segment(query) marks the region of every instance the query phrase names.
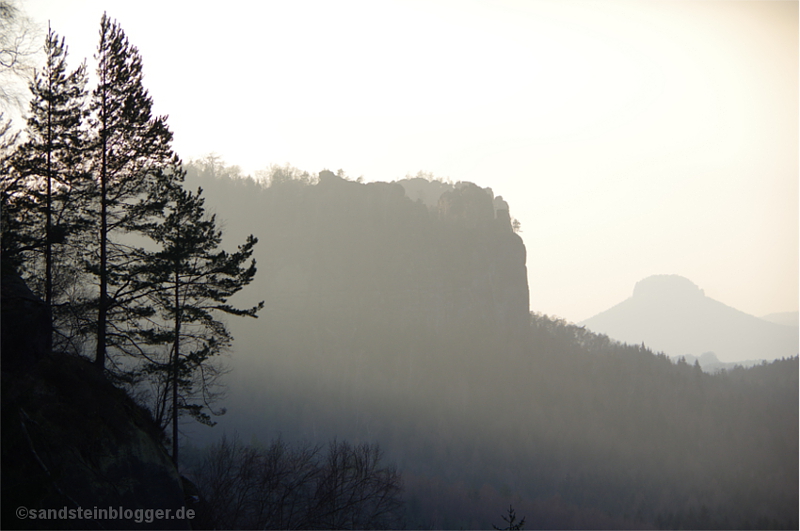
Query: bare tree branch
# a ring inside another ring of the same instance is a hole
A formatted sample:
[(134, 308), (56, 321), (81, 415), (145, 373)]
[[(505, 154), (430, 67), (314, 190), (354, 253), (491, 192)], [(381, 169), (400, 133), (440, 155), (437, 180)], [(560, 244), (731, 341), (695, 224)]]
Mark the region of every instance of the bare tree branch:
[(355, 445), (334, 441), (329, 444), (327, 454), (321, 455), (319, 447), (304, 445), (292, 447), (278, 438), (264, 450), (242, 445), (236, 438), (231, 442), (224, 438), (212, 447), (197, 474), (197, 483), (209, 505), (214, 525), (218, 528), (265, 529), (367, 529), (398, 528), (402, 522), (401, 479), (394, 467), (381, 465), (382, 456), (378, 446), (367, 444)]
[(44, 33), (24, 12), (16, 0), (0, 0), (0, 109), (11, 114), (20, 114), (23, 106), (28, 82), (32, 79), (35, 64), (42, 49), (41, 41)]

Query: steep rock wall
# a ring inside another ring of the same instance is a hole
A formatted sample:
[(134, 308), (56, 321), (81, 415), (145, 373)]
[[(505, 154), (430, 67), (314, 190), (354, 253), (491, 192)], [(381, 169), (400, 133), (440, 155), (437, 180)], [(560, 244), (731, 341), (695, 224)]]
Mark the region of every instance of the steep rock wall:
[[(331, 329), (347, 321), (367, 326), (429, 328), (434, 332), (470, 324), (506, 331), (525, 326), (529, 313), (525, 244), (512, 230), (506, 203), (494, 197), (491, 191), (467, 182), (448, 186), (438, 182), (436, 206), (409, 198), (402, 182), (364, 184), (339, 178), (330, 172), (322, 172), (316, 186), (289, 181), (262, 190), (247, 213), (218, 212), (226, 221), (235, 240), (251, 232), (260, 239), (255, 251), (259, 272), (250, 293), (267, 302), (264, 315)], [(217, 198), (210, 197), (209, 204), (213, 206)], [(432, 204), (434, 193), (425, 199)]]

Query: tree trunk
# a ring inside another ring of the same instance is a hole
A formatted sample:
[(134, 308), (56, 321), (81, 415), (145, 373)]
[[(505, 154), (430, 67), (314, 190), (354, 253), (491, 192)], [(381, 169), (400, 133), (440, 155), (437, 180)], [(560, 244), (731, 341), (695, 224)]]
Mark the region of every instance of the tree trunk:
[[(48, 104), (47, 149), (47, 181), (45, 215), (46, 219), (45, 228), (45, 302), (48, 308), (52, 310), (52, 173), (52, 166), (51, 153), (53, 148), (52, 143), (52, 100)], [(48, 82), (49, 95), (52, 99), (52, 84), (51, 73), (49, 72)]]
[(180, 339), (180, 309), (179, 290), (180, 288), (178, 268), (178, 263), (175, 263), (175, 318), (174, 329), (175, 333), (174, 344), (172, 384), (172, 402), (173, 416), (172, 420), (173, 446), (172, 458), (177, 469), (178, 463), (178, 370)]
[[(96, 354), (95, 363), (100, 370), (104, 369), (106, 354), (106, 326), (108, 301), (107, 288), (107, 196), (107, 130), (105, 100), (105, 94), (103, 94), (102, 114), (103, 128), (101, 132), (102, 154), (100, 183), (101, 187), (100, 254), (100, 269), (99, 273), (100, 293), (98, 313)], [(100, 81), (105, 85), (105, 78)]]

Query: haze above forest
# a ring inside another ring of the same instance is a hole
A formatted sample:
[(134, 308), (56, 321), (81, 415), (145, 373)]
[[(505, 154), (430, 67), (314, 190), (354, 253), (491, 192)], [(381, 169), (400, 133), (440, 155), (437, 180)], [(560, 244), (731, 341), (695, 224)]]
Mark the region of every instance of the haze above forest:
[[(289, 168), (274, 168), (269, 187), (233, 175), (209, 158), (189, 166), (186, 185), (203, 187), (233, 240), (252, 228), (259, 240), (255, 255), (260, 269), (250, 291), (240, 293), (240, 304), (267, 301), (260, 319), (230, 323), (236, 339), (230, 362), (228, 411), (213, 430), (190, 426), (195, 453), (222, 433), (264, 442), (276, 436), (319, 443), (334, 437), (357, 441), (378, 441), (405, 478), (409, 527), (486, 528), (492, 521), (491, 507), (510, 500), (533, 528), (745, 527), (757, 519), (761, 526), (791, 527), (796, 506), (797, 353), (770, 364), (712, 376), (691, 365), (676, 362), (645, 347), (623, 345), (587, 329), (540, 315), (527, 315), (525, 260), (528, 252), (507, 217), (515, 204), (471, 183), (450, 184), (413, 179), (390, 183), (361, 183), (326, 171), (314, 176)], [(700, 297), (699, 289), (684, 278), (683, 287)], [(765, 484), (765, 470), (774, 470), (776, 483)], [(644, 280), (636, 294), (648, 291)], [(756, 510), (757, 499), (769, 505)]]
[(104, 10), (120, 21), (145, 58), (146, 83), (154, 98), (156, 113), (169, 115), (177, 152), (187, 161), (215, 151), (250, 175), (272, 163), (287, 163), (315, 172), (326, 168), (370, 181), (392, 181), (423, 170), (439, 177), (473, 182), (513, 201), (513, 216), (520, 221), (527, 246), (531, 308), (578, 322), (606, 310), (628, 297), (635, 282), (654, 274), (678, 274), (702, 286), (709, 297), (754, 316), (798, 310), (798, 15), (796, 2), (571, 1), (425, 2), (227, 2), (161, 2), (109, 3), (104, 1), (26, 0), (28, 13), (45, 28), (48, 20), (67, 39), (73, 60), (93, 57), (97, 23)]

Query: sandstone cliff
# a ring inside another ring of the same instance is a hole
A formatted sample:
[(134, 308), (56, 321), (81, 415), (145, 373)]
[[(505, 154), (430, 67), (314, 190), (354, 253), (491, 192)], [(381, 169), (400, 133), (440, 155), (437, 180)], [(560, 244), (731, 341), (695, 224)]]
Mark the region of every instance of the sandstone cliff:
[[(307, 326), (333, 329), (346, 322), (363, 327), (393, 327), (429, 329), (433, 332), (473, 325), (506, 331), (526, 326), (529, 310), (525, 245), (512, 228), (507, 203), (487, 189), (468, 183), (451, 184), (414, 179), (393, 182), (359, 183), (322, 171), (316, 184), (288, 180), (265, 188), (230, 181), (225, 188), (212, 180), (197, 180), (191, 174), (187, 179), (208, 189), (209, 205), (225, 220), (226, 236), (234, 241), (252, 233), (260, 240), (255, 249), (259, 272), (249, 293), (266, 303), (263, 321), (302, 321)], [(239, 205), (234, 212), (229, 205)]]

